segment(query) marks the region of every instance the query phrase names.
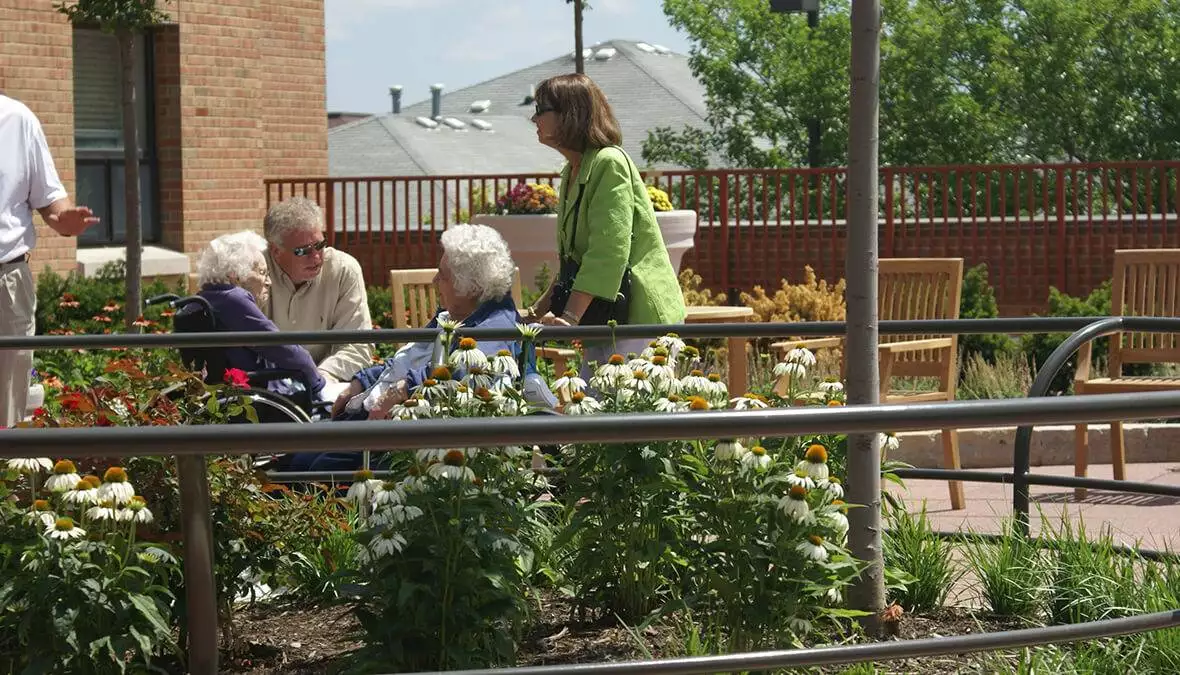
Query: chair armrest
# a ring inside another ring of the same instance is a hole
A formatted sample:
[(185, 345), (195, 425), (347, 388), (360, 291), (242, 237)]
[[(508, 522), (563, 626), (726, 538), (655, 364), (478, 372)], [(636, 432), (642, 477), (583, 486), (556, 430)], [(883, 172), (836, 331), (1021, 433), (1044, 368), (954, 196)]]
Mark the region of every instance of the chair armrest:
[(772, 351), (779, 352), (783, 354), (798, 347), (802, 346), (812, 350), (832, 348), (840, 347), (844, 341), (844, 337), (824, 337), (826, 338), (803, 339), (775, 342), (770, 345)]
[(567, 359), (577, 356), (578, 352), (574, 349), (550, 347), (536, 347), (535, 351), (538, 357), (546, 356), (551, 357), (563, 357)]
[(1091, 378), (1091, 364), (1093, 348), (1093, 341), (1088, 341), (1079, 348), (1077, 355), (1077, 366), (1074, 377), (1074, 383), (1083, 383), (1087, 381)]
[(944, 338), (929, 338), (903, 341), (892, 343), (884, 343), (877, 345), (880, 351), (891, 353), (903, 353), (907, 352), (928, 350), (950, 348), (953, 344), (953, 338), (948, 337)]

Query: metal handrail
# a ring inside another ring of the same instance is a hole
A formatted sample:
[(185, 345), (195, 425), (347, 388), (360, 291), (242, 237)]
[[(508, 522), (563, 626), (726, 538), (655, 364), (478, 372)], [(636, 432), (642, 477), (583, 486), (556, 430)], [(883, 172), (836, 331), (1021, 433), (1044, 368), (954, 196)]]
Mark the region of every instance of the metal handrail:
[[(150, 348), (203, 347), (220, 347), (255, 345), (370, 343), (403, 342), (434, 340), (440, 329), (375, 329), (342, 331), (282, 331), (143, 334), (0, 336), (0, 349)], [(847, 331), (845, 322), (823, 322), (672, 324), (625, 325), (616, 327), (600, 326), (544, 327), (540, 339), (546, 341), (568, 341), (576, 339), (592, 339), (660, 336), (672, 332), (686, 338), (722, 338), (727, 337), (772, 338), (790, 336), (807, 338), (844, 335)], [(934, 335), (1065, 333), (1083, 328), (1106, 317), (1012, 317), (1008, 318), (920, 320), (886, 320), (879, 323), (878, 333), (882, 335)], [(514, 328), (461, 328), (457, 333), (479, 339), (519, 339), (521, 334)], [(1168, 320), (1144, 317), (1136, 320), (1147, 322)]]
[(728, 672), (755, 672), (773, 669), (830, 665), (958, 654), (1103, 638), (1180, 626), (1180, 609), (1099, 621), (949, 637), (928, 638), (845, 646), (752, 652), (736, 654), (625, 662), (541, 666), (477, 670), (449, 671), (451, 675), (688, 675)]

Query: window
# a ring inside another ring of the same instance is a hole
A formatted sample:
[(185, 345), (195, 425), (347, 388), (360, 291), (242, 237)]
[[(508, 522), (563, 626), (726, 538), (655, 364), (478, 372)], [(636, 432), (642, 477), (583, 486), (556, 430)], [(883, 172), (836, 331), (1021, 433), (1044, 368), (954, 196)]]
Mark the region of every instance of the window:
[[(77, 171), (76, 201), (93, 209), (102, 222), (79, 237), (79, 245), (101, 246), (125, 243), (126, 218), (125, 197), (125, 166), (123, 154), (121, 68), (117, 38), (95, 29), (76, 28), (74, 32), (73, 53), (76, 163)], [(152, 71), (152, 39), (150, 33), (140, 36), (136, 43), (137, 119), (140, 154), (141, 224), (145, 243), (159, 241), (159, 223), (156, 194), (156, 147), (153, 121), (155, 92)]]

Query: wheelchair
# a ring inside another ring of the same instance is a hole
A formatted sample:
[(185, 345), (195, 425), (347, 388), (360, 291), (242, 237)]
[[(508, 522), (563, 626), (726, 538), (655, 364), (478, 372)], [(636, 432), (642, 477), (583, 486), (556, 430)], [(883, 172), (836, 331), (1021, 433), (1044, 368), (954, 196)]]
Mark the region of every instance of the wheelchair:
[[(332, 403), (313, 400), (310, 386), (302, 372), (282, 369), (259, 369), (245, 372), (249, 385), (242, 394), (250, 401), (260, 423), (285, 422), (310, 423), (327, 415)], [(167, 302), (175, 311), (172, 330), (176, 333), (207, 333), (222, 330), (212, 307), (206, 299), (197, 295), (183, 297), (173, 294), (165, 294), (147, 299), (145, 304), (149, 306)], [(224, 347), (210, 347), (195, 346), (178, 348), (182, 365), (193, 372), (201, 373), (205, 382), (211, 385), (222, 384), (228, 367)], [(302, 384), (302, 390), (289, 395), (281, 394), (267, 389), (269, 382), (288, 379)], [(231, 419), (229, 423), (252, 423), (246, 417)]]

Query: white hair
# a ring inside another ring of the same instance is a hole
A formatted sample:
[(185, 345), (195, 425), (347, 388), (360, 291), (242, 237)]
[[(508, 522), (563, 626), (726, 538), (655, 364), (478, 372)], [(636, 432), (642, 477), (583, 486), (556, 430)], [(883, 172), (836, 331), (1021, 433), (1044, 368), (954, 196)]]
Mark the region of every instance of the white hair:
[(306, 231), (322, 231), (324, 227), (323, 213), (318, 204), (314, 201), (305, 197), (293, 197), (271, 206), (264, 219), (264, 236), (267, 241), (278, 246), (282, 246), (285, 236), (291, 232)]
[(445, 259), (451, 274), (456, 293), (466, 298), (477, 299), (480, 303), (504, 297), (510, 290), (515, 272), (515, 265), (508, 246), (500, 234), (494, 229), (485, 225), (459, 224), (447, 228), (440, 237)]
[(197, 261), (198, 282), (200, 286), (222, 283), (239, 283), (248, 276), (259, 259), (265, 260), (266, 240), (252, 230), (218, 236), (211, 241), (201, 253)]

